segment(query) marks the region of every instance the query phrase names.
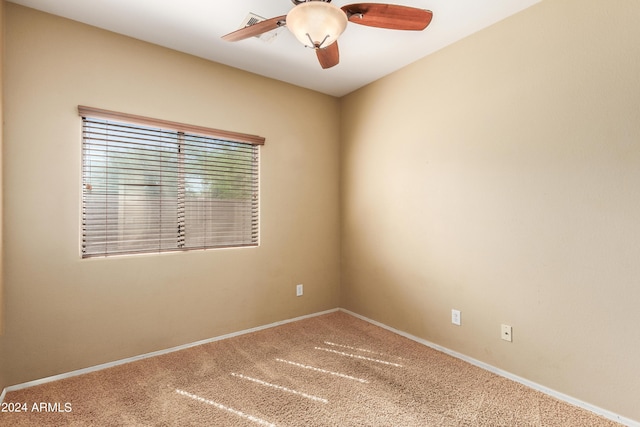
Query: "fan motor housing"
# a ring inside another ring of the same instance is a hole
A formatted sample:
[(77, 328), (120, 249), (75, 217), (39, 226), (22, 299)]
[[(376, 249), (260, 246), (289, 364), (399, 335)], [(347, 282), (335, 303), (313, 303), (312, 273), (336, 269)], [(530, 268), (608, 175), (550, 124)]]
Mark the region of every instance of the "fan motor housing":
[(302, 3), (305, 3), (311, 1), (323, 1), (330, 4), (331, 0), (292, 0), (292, 2), (294, 5), (298, 5)]

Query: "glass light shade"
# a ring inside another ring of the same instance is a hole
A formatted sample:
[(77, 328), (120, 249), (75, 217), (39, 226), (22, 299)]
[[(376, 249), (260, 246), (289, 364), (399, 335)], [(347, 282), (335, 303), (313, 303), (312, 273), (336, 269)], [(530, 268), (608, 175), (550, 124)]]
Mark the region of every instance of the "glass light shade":
[(348, 22), (346, 14), (339, 8), (323, 1), (309, 1), (298, 5), (291, 9), (286, 18), (286, 26), (295, 36), (298, 40), (306, 46), (316, 48), (328, 46), (337, 40), (344, 31)]

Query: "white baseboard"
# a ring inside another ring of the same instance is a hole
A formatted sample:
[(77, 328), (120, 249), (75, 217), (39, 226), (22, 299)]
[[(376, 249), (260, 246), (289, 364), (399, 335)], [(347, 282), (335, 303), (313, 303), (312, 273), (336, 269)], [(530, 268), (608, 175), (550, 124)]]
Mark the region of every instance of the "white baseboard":
[(386, 325), (345, 309), (340, 308), (340, 311), (344, 312), (367, 322), (375, 325), (419, 343), (483, 369), (519, 383), (565, 402), (589, 411), (613, 421), (617, 422), (630, 427), (640, 427), (640, 422), (635, 421), (630, 419), (567, 395), (495, 367), (486, 363), (420, 338)]
[(15, 391), (59, 380), (89, 373), (140, 360), (170, 353), (213, 342), (263, 330), (305, 319), (335, 312), (340, 309), (333, 309), (276, 322), (269, 324), (244, 330), (194, 342), (162, 350), (152, 352), (119, 360), (77, 370), (23, 383), (6, 387), (0, 395), (0, 403), (3, 402), (7, 392)]
[(4, 401), (6, 393), (88, 373), (148, 358), (178, 351), (192, 347), (267, 329), (289, 323), (338, 311), (343, 312), (429, 347), (483, 369), (519, 383), (573, 405), (584, 409), (611, 420), (630, 427), (640, 427), (640, 423), (612, 412), (572, 397), (495, 367), (486, 363), (399, 330), (345, 309), (338, 308), (302, 316), (228, 334), (141, 355), (102, 364), (15, 385), (6, 387), (0, 395), (0, 404)]

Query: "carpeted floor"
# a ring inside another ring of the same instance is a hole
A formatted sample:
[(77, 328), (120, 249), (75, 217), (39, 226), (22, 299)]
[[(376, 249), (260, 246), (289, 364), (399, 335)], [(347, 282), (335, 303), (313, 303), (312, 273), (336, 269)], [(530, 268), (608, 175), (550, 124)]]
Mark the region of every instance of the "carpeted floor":
[(5, 399), (6, 405), (26, 403), (26, 413), (0, 413), (0, 425), (9, 426), (321, 426), (613, 426), (617, 424), (402, 337), (341, 312), (336, 312), (232, 338), (67, 379), (8, 393)]

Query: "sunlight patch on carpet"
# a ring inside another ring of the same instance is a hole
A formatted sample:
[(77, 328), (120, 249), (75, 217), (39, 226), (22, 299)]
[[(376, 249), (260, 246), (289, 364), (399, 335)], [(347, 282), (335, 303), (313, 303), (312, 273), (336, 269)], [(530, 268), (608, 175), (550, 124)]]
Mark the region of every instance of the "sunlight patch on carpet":
[(251, 381), (258, 384), (276, 389), (285, 392), (289, 393), (309, 399), (315, 401), (321, 402), (327, 404), (328, 400), (323, 398), (311, 395), (281, 386), (263, 381), (262, 380), (246, 376), (236, 373), (231, 373), (232, 376), (243, 379)]
[(317, 372), (331, 375), (351, 380), (357, 381), (361, 383), (368, 383), (369, 381), (364, 379), (358, 378), (348, 375), (336, 372), (330, 371), (324, 369), (302, 364), (295, 362), (276, 358), (276, 361), (289, 364), (290, 365)]
[(195, 400), (215, 407), (219, 409), (224, 410), (240, 417), (251, 421), (264, 426), (272, 427), (276, 427), (276, 425), (261, 419), (244, 413), (238, 410), (234, 409), (213, 401), (188, 392), (182, 390), (176, 389), (176, 393), (190, 398)]
[(327, 341), (324, 341), (324, 344), (329, 346), (342, 348), (347, 349), (354, 351), (356, 351), (383, 356), (388, 356), (403, 360), (401, 357), (390, 355), (384, 354), (386, 353), (377, 352), (372, 350), (356, 347), (351, 346), (342, 344), (339, 344)]
[(348, 353), (343, 352), (331, 349), (319, 347), (314, 347), (314, 349), (328, 352), (336, 354), (343, 356), (357, 359), (370, 361), (387, 365), (397, 367), (404, 367), (399, 364), (378, 359), (371, 358), (359, 355)]

